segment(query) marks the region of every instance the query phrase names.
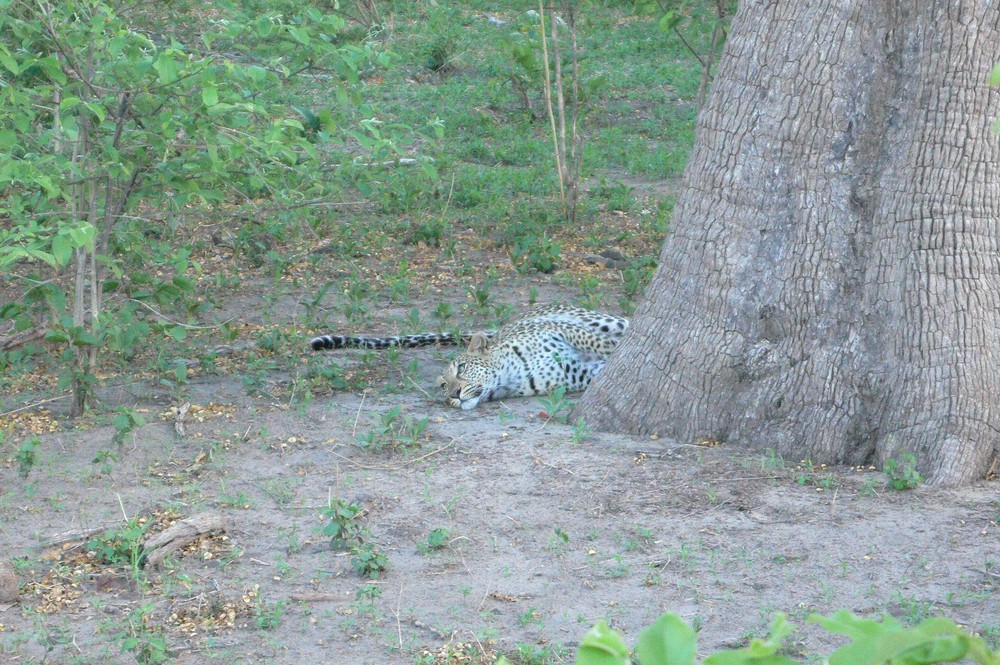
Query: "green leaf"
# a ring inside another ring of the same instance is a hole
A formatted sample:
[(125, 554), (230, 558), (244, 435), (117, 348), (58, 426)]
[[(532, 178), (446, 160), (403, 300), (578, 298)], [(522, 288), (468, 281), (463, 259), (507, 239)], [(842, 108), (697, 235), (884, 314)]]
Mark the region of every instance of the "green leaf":
[(168, 50), (160, 53), (154, 61), (153, 66), (157, 73), (161, 82), (168, 84), (177, 81), (178, 67), (172, 51)]
[(681, 22), (683, 18), (682, 16), (673, 12), (666, 12), (660, 19), (658, 23), (659, 28), (664, 32), (669, 32), (675, 29)]
[(96, 346), (100, 344), (98, 337), (92, 333), (85, 331), (79, 331), (74, 334), (73, 344), (76, 346)]
[(124, 34), (113, 37), (108, 43), (108, 50), (110, 54), (117, 56), (123, 49), (128, 42), (129, 36), (130, 35)]
[(16, 76), (20, 73), (20, 67), (17, 62), (10, 53), (6, 47), (0, 45), (0, 64), (6, 69)]
[(92, 103), (87, 101), (84, 105), (87, 110), (101, 122), (105, 121), (106, 113), (104, 107), (99, 104)]
[(81, 98), (74, 96), (66, 96), (60, 103), (60, 109), (64, 111), (71, 109), (81, 103)]
[(171, 279), (172, 284), (182, 291), (193, 292), (195, 286), (195, 282), (193, 279), (180, 275), (176, 275)]
[(1000, 84), (1000, 62), (992, 69), (988, 79), (989, 84), (995, 86)]
[(62, 68), (58, 59), (54, 56), (48, 56), (37, 61), (37, 63), (49, 78), (52, 81), (64, 85), (67, 83), (67, 78)]
[(63, 235), (55, 235), (52, 241), (52, 254), (55, 260), (60, 266), (64, 266), (68, 264), (72, 258), (73, 248), (69, 238)]
[(207, 81), (202, 83), (202, 100), (206, 107), (211, 107), (218, 104), (218, 85), (213, 81)]
[(26, 255), (37, 260), (40, 260), (46, 263), (52, 267), (58, 267), (55, 257), (50, 253), (32, 248), (23, 251), (27, 254)]
[(62, 129), (70, 139), (75, 141), (79, 136), (79, 125), (76, 116), (72, 115), (62, 116), (60, 125)]
[(45, 192), (46, 198), (51, 199), (60, 195), (61, 191), (48, 175), (37, 174), (34, 178), (35, 183), (41, 187)]
[(0, 131), (0, 150), (8, 151), (11, 148), (17, 144), (18, 136), (13, 130), (5, 129)]
[(57, 328), (58, 329), (52, 329), (47, 332), (44, 337), (46, 341), (58, 344), (63, 344), (69, 342), (69, 337), (65, 331)]
[(68, 234), (75, 247), (82, 247), (89, 246), (95, 238), (96, 234), (96, 228), (91, 224), (87, 222), (81, 222), (78, 226), (65, 228), (65, 233)]
[(796, 665), (796, 661), (777, 653), (781, 649), (781, 640), (794, 630), (794, 626), (788, 622), (784, 614), (779, 613), (775, 618), (770, 635), (767, 639), (754, 639), (749, 646), (743, 649), (722, 651), (712, 655), (704, 660), (704, 665)]
[(113, 421), (113, 425), (115, 429), (121, 431), (130, 429), (132, 425), (128, 413), (120, 413), (115, 417)]
[(584, 636), (578, 649), (576, 661), (576, 665), (630, 665), (629, 652), (627, 647), (619, 634), (607, 626), (604, 621), (600, 619)]
[(825, 617), (816, 615), (810, 616), (809, 621), (818, 623), (831, 632), (846, 635), (852, 639), (851, 643), (835, 651), (829, 658), (830, 665), (881, 665), (889, 661), (895, 665), (922, 665), (941, 662), (953, 662), (971, 655), (978, 662), (992, 665), (998, 662), (997, 656), (991, 655), (980, 638), (968, 636), (951, 620), (940, 617), (929, 619), (914, 627), (905, 628), (897, 621), (887, 616), (880, 622), (856, 617), (844, 610)]
[(674, 613), (665, 613), (651, 626), (640, 632), (635, 654), (642, 665), (694, 665), (695, 661), (697, 641), (696, 632), (682, 619)]
[(303, 45), (308, 46), (310, 42), (310, 36), (307, 30), (290, 26), (288, 29), (289, 34), (299, 43)]

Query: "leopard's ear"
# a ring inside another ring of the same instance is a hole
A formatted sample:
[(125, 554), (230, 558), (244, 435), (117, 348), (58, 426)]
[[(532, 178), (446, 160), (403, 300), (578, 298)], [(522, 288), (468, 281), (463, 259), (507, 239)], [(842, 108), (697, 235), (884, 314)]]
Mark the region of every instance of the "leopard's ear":
[(472, 336), (467, 349), (467, 352), (471, 354), (482, 355), (486, 355), (488, 349), (489, 343), (488, 339), (484, 333), (477, 333)]

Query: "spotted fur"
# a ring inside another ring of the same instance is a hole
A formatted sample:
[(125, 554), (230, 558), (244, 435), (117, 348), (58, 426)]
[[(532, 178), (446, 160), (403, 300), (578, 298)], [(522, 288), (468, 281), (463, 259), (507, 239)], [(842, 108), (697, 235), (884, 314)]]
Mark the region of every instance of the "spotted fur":
[(474, 408), (485, 401), (508, 397), (546, 394), (561, 386), (568, 391), (584, 390), (602, 368), (628, 328), (628, 319), (568, 306), (549, 306), (535, 309), (522, 318), (503, 327), (491, 338), (481, 334), (473, 335), (467, 349), (452, 360), (437, 381), (450, 405), (467, 410)]
[(310, 344), (313, 350), (352, 348), (383, 349), (392, 347), (411, 348), (468, 344), (467, 348), (452, 360), (437, 381), (449, 404), (462, 409), (472, 409), (482, 402), (507, 397), (547, 394), (561, 385), (569, 391), (583, 390), (600, 370), (628, 327), (628, 319), (571, 306), (549, 305), (534, 308), (521, 318), (494, 331), (456, 336), (449, 333), (429, 333), (383, 338), (324, 335), (313, 339)]

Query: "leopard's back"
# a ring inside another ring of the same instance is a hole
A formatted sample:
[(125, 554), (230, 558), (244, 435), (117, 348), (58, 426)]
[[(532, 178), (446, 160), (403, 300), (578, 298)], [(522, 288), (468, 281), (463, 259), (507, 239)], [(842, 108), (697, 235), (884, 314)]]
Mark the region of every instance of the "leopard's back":
[(458, 355), (439, 379), (439, 384), (446, 391), (450, 404), (465, 409), (473, 408), (483, 401), (511, 396), (528, 396), (548, 393), (560, 386), (569, 391), (583, 390), (602, 368), (620, 341), (629, 324), (627, 319), (579, 308), (560, 306), (551, 306), (531, 311), (524, 317), (501, 328), (493, 339), (472, 340), (467, 351)]
[(591, 338), (584, 334), (575, 334), (582, 344), (586, 344), (588, 339), (602, 339), (608, 337), (620, 339), (629, 326), (629, 319), (569, 305), (545, 305), (535, 307), (518, 320), (500, 329), (501, 336), (506, 331), (510, 334), (516, 334), (520, 324), (539, 323), (547, 322), (571, 324), (583, 330), (591, 330), (595, 336)]

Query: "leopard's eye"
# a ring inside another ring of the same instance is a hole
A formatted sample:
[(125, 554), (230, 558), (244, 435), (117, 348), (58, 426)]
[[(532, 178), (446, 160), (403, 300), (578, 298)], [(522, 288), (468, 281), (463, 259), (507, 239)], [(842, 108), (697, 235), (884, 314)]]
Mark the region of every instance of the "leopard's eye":
[(465, 371), (466, 363), (458, 363), (456, 366), (456, 375), (460, 375), (461, 374)]

